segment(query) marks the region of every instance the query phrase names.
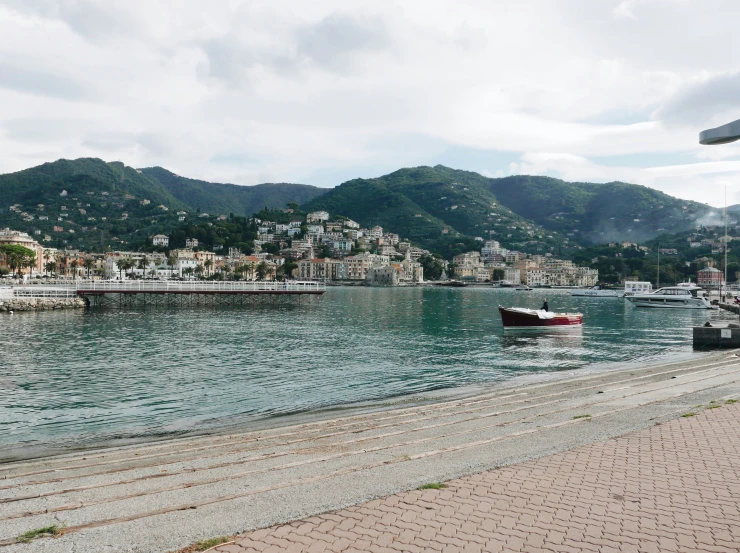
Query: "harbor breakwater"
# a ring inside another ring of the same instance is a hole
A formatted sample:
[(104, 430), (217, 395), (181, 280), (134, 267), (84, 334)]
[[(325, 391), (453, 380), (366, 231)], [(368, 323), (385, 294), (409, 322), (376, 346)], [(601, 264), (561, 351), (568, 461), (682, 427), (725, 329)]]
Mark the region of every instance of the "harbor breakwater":
[(83, 299), (78, 297), (66, 298), (59, 298), (41, 297), (37, 298), (31, 297), (12, 297), (8, 298), (0, 298), (0, 313), (7, 313), (13, 311), (33, 311), (80, 308), (86, 307), (86, 303)]

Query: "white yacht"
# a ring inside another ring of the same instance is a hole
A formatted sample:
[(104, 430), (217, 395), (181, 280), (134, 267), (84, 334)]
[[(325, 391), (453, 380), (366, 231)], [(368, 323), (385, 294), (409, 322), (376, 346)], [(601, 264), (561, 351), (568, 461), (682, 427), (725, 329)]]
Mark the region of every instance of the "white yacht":
[(590, 288), (584, 289), (575, 289), (570, 292), (571, 296), (599, 297), (622, 297), (625, 293), (620, 291), (611, 289), (603, 289), (598, 286), (595, 286)]
[(625, 297), (637, 307), (668, 308), (695, 309), (713, 309), (707, 297), (699, 297), (696, 290), (689, 289), (681, 286), (674, 286), (661, 288), (653, 292), (645, 293), (638, 293)]

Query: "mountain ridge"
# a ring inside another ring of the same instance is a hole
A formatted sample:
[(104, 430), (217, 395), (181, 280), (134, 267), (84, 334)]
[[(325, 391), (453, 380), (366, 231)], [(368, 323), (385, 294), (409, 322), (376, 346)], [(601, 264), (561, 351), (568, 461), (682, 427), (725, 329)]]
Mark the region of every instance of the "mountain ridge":
[[(510, 249), (567, 256), (588, 244), (612, 241), (642, 241), (662, 234), (686, 231), (717, 211), (704, 204), (678, 199), (650, 188), (626, 183), (573, 183), (550, 177), (519, 175), (497, 179), (440, 165), (403, 168), (373, 179), (353, 179), (330, 189), (291, 183), (268, 183), (250, 186), (208, 182), (179, 176), (161, 167), (136, 169), (119, 162), (106, 162), (95, 157), (61, 160), (0, 176), (0, 191), (5, 204), (0, 204), (0, 225), (30, 232), (52, 233), (52, 226), (64, 227), (64, 233), (85, 233), (100, 231), (128, 243), (140, 242), (143, 235), (172, 232), (182, 221), (175, 212), (187, 212), (189, 219), (199, 213), (248, 216), (263, 208), (279, 209), (292, 202), (307, 210), (325, 209), (333, 215), (347, 216), (369, 227), (378, 224), (418, 244), (445, 253), (475, 246), (475, 239), (494, 238)], [(61, 242), (88, 245), (91, 240), (69, 235)], [(70, 198), (60, 196), (65, 189)]]

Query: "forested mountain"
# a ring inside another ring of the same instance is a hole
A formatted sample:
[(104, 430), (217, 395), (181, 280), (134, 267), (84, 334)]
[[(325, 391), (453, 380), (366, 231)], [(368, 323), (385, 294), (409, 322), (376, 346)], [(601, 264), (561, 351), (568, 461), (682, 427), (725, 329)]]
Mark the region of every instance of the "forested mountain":
[(209, 183), (180, 177), (161, 168), (135, 169), (118, 162), (106, 162), (91, 157), (74, 160), (60, 160), (11, 174), (0, 175), (0, 228), (9, 227), (32, 234), (46, 245), (57, 247), (73, 247), (90, 249), (136, 247), (154, 234), (168, 234), (181, 225), (183, 215), (186, 222), (205, 214), (251, 216), (253, 212), (265, 207), (284, 207), (287, 202), (302, 203), (326, 191), (316, 187), (297, 184), (265, 184), (252, 187)]
[(678, 199), (648, 187), (618, 182), (600, 184), (592, 183), (568, 182), (553, 178), (538, 176), (512, 176), (498, 179), (489, 179), (488, 190), (496, 196), (501, 203), (524, 217), (531, 219), (546, 228), (564, 233), (578, 233), (581, 242), (592, 243), (627, 240), (635, 242), (652, 238), (660, 234), (682, 232), (695, 227), (698, 221), (716, 210), (704, 204)]
[(280, 209), (288, 203), (297, 203), (306, 211), (322, 209), (351, 218), (366, 226), (378, 225), (446, 256), (481, 246), (477, 239), (495, 238), (507, 247), (533, 253), (548, 253), (569, 257), (586, 245), (611, 241), (642, 241), (660, 235), (686, 231), (717, 217), (717, 210), (699, 203), (680, 200), (646, 187), (621, 183), (572, 183), (541, 176), (515, 176), (497, 179), (442, 166), (406, 168), (378, 178), (351, 180), (333, 189), (286, 183), (245, 186), (212, 183), (181, 177), (159, 167), (135, 169), (116, 162), (84, 159), (60, 160), (15, 173), (0, 176), (0, 227), (7, 226), (43, 237), (50, 235), (45, 245), (90, 248), (136, 246), (154, 234), (170, 232), (199, 217), (225, 215), (249, 216), (263, 208)]
[(366, 225), (382, 225), (398, 229), (403, 235), (433, 247), (443, 233), (495, 238), (508, 247), (528, 251), (568, 252), (579, 246), (611, 241), (642, 241), (664, 233), (681, 232), (694, 227), (699, 220), (715, 210), (703, 204), (677, 199), (647, 187), (622, 183), (573, 183), (542, 176), (515, 176), (497, 179), (439, 166), (403, 169), (376, 179), (358, 179), (345, 183), (305, 205), (305, 210), (322, 209), (348, 216)]
[(143, 174), (164, 187), (171, 195), (191, 208), (211, 213), (234, 213), (240, 215), (249, 215), (263, 208), (282, 208), (288, 203), (302, 204), (326, 192), (327, 189), (302, 184), (282, 183), (268, 183), (251, 186), (244, 186), (229, 184), (214, 183), (182, 177), (160, 167), (141, 169)]

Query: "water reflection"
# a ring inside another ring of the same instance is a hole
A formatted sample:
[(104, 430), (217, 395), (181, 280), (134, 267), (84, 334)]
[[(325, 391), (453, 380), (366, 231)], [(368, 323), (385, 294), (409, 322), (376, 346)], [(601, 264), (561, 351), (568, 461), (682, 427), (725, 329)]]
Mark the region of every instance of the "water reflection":
[(60, 311), (0, 316), (0, 443), (6, 451), (30, 446), (85, 445), (113, 437), (127, 438), (214, 428), (274, 416), (463, 385), (494, 382), (522, 374), (578, 368), (588, 364), (655, 359), (664, 355), (690, 355), (690, 327), (722, 314), (689, 311), (665, 313), (636, 309), (622, 300), (571, 298), (567, 292), (548, 290), (547, 295), (552, 310), (584, 312), (585, 326), (580, 330), (503, 331), (497, 307), (501, 305), (539, 308), (542, 294), (524, 294), (509, 290), (479, 289), (400, 289), (332, 288), (320, 302), (309, 305), (253, 306), (168, 309)]

